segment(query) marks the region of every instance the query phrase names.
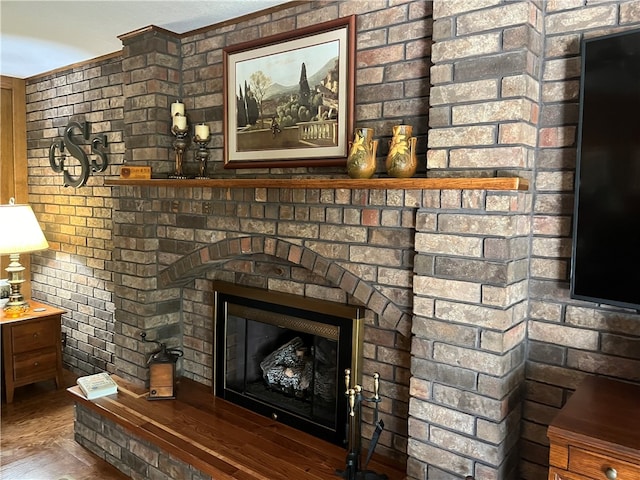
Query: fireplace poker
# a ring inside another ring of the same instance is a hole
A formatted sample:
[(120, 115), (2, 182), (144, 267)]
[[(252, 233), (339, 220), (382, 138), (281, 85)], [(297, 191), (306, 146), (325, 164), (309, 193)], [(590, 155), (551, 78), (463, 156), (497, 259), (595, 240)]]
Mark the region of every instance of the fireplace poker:
[(374, 421), (375, 429), (371, 439), (364, 467), (366, 469), (379, 440), (381, 434), (384, 428), (384, 424), (383, 420), (378, 418), (379, 410), (378, 406), (380, 402), (379, 389), (379, 373), (375, 372), (373, 376), (374, 382), (374, 396), (372, 400), (375, 404), (374, 415)]
[(350, 445), (350, 427), (351, 419), (350, 412), (351, 410), (350, 405), (349, 396), (351, 385), (351, 371), (348, 367), (345, 371), (345, 387), (346, 409), (347, 413), (345, 429), (346, 435), (344, 439), (348, 449)]

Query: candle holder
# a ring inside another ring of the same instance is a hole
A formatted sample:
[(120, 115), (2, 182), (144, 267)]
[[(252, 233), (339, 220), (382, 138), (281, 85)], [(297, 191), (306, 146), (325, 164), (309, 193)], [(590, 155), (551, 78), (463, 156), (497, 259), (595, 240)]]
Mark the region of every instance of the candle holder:
[(210, 141), (211, 137), (209, 134), (206, 138), (199, 137), (197, 132), (193, 139), (198, 146), (195, 156), (199, 163), (199, 173), (196, 179), (207, 179), (209, 178), (206, 173), (207, 169), (207, 165), (209, 154), (208, 150), (205, 148)]
[(188, 126), (181, 127), (174, 123), (171, 129), (171, 131), (176, 137), (173, 144), (176, 156), (175, 159), (175, 173), (168, 178), (174, 179), (187, 179), (183, 172), (183, 160), (184, 152), (188, 144)]

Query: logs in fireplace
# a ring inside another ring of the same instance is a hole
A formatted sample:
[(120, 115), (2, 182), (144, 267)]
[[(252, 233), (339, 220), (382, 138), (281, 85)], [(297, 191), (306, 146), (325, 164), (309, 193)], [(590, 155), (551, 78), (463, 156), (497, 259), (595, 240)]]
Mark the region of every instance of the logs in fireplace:
[(214, 390), (216, 395), (256, 412), (265, 415), (339, 445), (345, 445), (347, 414), (345, 406), (344, 370), (350, 368), (359, 379), (363, 321), (363, 310), (359, 307), (217, 282), (215, 288)]
[(336, 351), (333, 342), (322, 338), (310, 349), (300, 337), (296, 337), (278, 348), (266, 357), (260, 364), (266, 386), (285, 395), (307, 401), (312, 395), (325, 402), (333, 402), (336, 398)]

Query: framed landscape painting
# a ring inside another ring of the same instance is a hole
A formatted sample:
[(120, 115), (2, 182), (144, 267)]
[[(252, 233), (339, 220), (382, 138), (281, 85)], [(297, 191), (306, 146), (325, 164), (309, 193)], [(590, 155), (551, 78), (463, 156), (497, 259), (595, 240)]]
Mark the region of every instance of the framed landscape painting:
[(343, 165), (346, 161), (348, 150), (348, 139), (353, 127), (354, 95), (355, 15), (287, 33), (224, 48), (224, 124), (225, 168), (246, 168)]

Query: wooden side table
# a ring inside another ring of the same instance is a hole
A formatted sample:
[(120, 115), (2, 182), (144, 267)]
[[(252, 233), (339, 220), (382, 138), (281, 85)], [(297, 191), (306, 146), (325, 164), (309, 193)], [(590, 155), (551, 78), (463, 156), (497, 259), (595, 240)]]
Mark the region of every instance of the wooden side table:
[(61, 316), (66, 311), (35, 301), (29, 300), (30, 308), (26, 314), (16, 318), (5, 318), (4, 312), (0, 310), (0, 322), (2, 338), (2, 352), (4, 383), (7, 403), (12, 403), (15, 388), (40, 381), (54, 379), (58, 388), (62, 386)]
[(550, 440), (549, 480), (631, 480), (640, 479), (640, 386), (634, 385), (600, 377), (592, 377), (585, 380), (578, 388), (552, 422), (548, 428), (548, 436)]

